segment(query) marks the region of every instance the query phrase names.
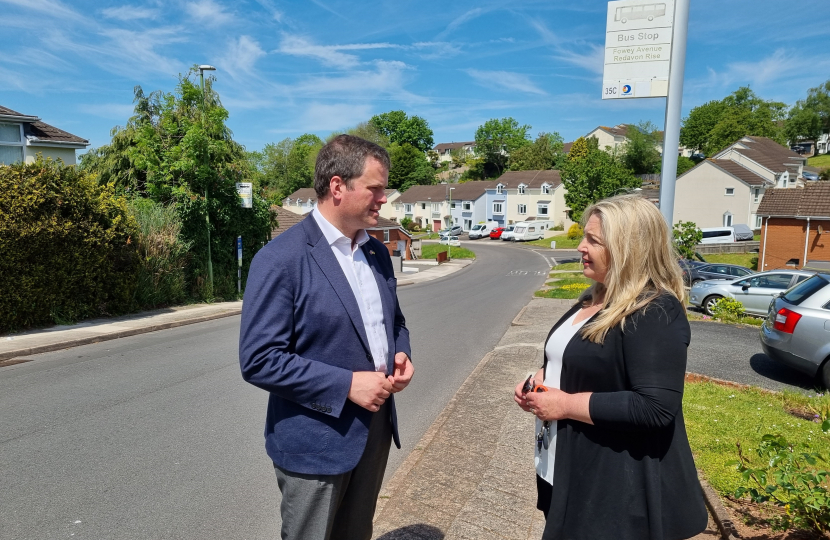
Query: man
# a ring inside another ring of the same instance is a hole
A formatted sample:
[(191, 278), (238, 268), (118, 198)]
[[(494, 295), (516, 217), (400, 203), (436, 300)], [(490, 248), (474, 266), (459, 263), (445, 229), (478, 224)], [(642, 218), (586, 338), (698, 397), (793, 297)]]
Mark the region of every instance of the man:
[(255, 256), (249, 273), (243, 307), (240, 338), (240, 362), (243, 379), (270, 393), (265, 427), (266, 451), (273, 462), (281, 494), (282, 539), (322, 540), (339, 539), (371, 539), (372, 521), (392, 439), (400, 447), (393, 394), (406, 388), (413, 374), (408, 331), (396, 297), (396, 280), (387, 247), (367, 234), (364, 228), (377, 226), (380, 206), (384, 203), (390, 163), (387, 151), (374, 143), (342, 134), (321, 149), (316, 162), (314, 184), (319, 203), (308, 217), (269, 243)]

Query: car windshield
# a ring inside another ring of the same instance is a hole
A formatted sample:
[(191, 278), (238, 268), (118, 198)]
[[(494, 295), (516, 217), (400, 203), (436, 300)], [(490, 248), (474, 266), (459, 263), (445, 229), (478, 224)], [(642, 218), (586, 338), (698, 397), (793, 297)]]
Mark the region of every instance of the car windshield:
[(826, 286), (828, 286), (828, 282), (826, 277), (817, 274), (795, 286), (781, 297), (787, 302), (794, 305), (799, 305), (805, 300)]

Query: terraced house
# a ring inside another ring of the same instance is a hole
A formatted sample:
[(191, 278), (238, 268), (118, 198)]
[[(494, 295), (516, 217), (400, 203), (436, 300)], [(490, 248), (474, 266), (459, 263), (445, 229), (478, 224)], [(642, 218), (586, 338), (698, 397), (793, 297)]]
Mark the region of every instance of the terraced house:
[(474, 181), (459, 184), (417, 185), (411, 187), (397, 198), (392, 205), (395, 211), (394, 219), (400, 223), (405, 217), (417, 223), (420, 227), (435, 231), (454, 225), (461, 225), (464, 231), (469, 231), (474, 224), (485, 221), (487, 217), (486, 192), (488, 188), (495, 188), (497, 181)]
[[(567, 216), (568, 209), (564, 197), (566, 192), (558, 170), (531, 170), (529, 171), (508, 171), (498, 178), (494, 196), (494, 205), (497, 201), (495, 196), (501, 194), (503, 216), (494, 215), (493, 219), (507, 225), (523, 221), (548, 220), (567, 228), (573, 223)], [(501, 222), (496, 216), (503, 218)]]
[(39, 117), (20, 113), (0, 105), (0, 164), (8, 165), (19, 162), (32, 163), (37, 159), (37, 155), (41, 154), (44, 158), (61, 159), (65, 165), (76, 165), (76, 150), (82, 150), (89, 146), (89, 141), (41, 121)]

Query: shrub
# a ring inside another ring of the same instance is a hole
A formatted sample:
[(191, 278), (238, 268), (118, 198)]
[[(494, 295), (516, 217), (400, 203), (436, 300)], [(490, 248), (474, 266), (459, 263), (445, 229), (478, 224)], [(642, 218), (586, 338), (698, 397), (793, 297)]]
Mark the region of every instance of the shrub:
[(728, 322), (734, 322), (739, 320), (744, 314), (744, 307), (742, 303), (737, 300), (724, 297), (717, 301), (712, 309), (713, 317), (720, 320)]
[(411, 230), (410, 227), (413, 222), (411, 218), (404, 216), (406, 217), (402, 218), (400, 223), (402, 227), (406, 230)]
[(139, 261), (134, 299), (134, 307), (138, 309), (146, 309), (185, 302), (187, 294), (187, 283), (186, 270), (190, 257), (188, 251), (192, 245), (180, 235), (182, 224), (174, 206), (163, 206), (148, 199), (132, 199), (128, 205), (128, 210), (137, 222), (138, 230), (136, 239)]
[(562, 222), (560, 222), (552, 228), (552, 230), (561, 231), (565, 230), (564, 229), (564, 223)]
[(574, 223), (569, 229), (567, 234), (567, 238), (574, 240), (582, 237), (584, 233), (583, 229), (578, 223)]
[(675, 247), (681, 256), (688, 259), (694, 260), (695, 256), (695, 248), (701, 241), (703, 237), (702, 231), (698, 228), (694, 222), (681, 222), (674, 225), (673, 230), (673, 236)]
[(125, 199), (116, 195), (111, 186), (99, 186), (95, 179), (71, 166), (39, 158), (35, 163), (0, 167), (0, 309), (0, 331), (4, 332), (33, 326), (71, 322), (89, 317), (122, 313), (129, 310), (135, 288), (136, 256), (136, 222), (128, 213)]

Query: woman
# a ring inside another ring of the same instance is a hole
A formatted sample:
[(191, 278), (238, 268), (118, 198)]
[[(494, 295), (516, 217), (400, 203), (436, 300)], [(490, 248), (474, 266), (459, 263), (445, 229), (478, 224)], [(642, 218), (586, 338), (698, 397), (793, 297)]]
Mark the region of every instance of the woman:
[(538, 507), (547, 516), (543, 539), (683, 540), (704, 530), (708, 518), (684, 426), (681, 406), (690, 329), (682, 302), (685, 291), (665, 220), (653, 204), (636, 195), (624, 195), (601, 201), (586, 209), (585, 235), (578, 248), (582, 258), (584, 275), (596, 282), (554, 326), (545, 342), (545, 362), (532, 381), (549, 389), (543, 392), (526, 392), (524, 380), (515, 389), (515, 399), (520, 407), (538, 417), (536, 451)]

